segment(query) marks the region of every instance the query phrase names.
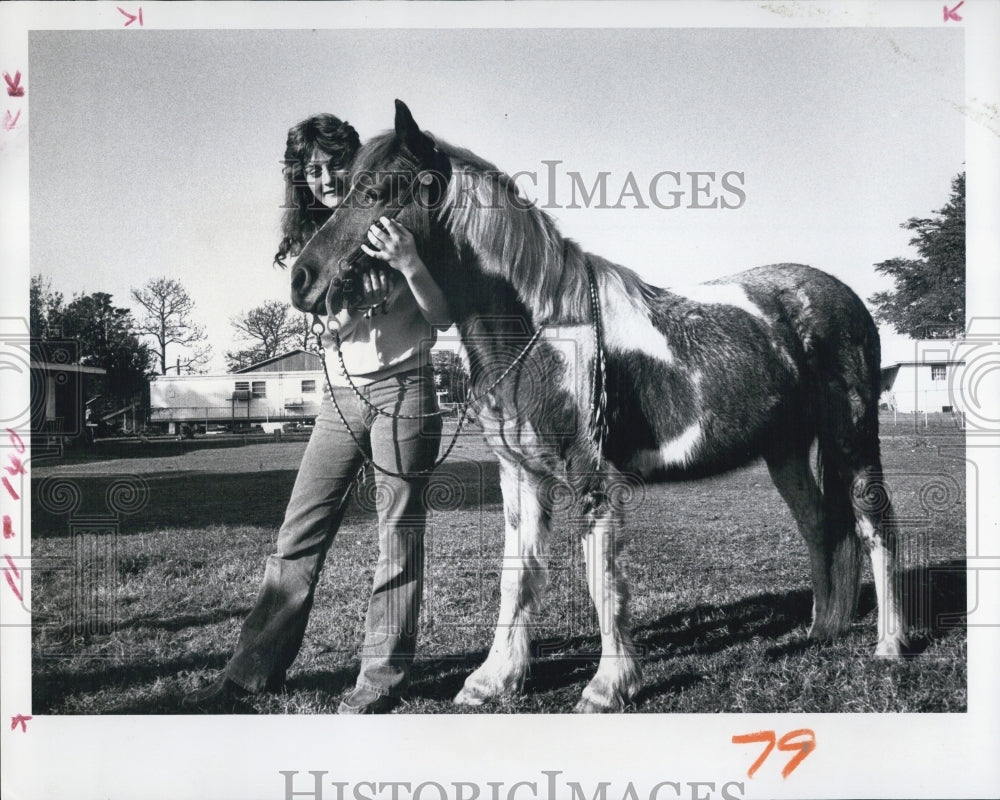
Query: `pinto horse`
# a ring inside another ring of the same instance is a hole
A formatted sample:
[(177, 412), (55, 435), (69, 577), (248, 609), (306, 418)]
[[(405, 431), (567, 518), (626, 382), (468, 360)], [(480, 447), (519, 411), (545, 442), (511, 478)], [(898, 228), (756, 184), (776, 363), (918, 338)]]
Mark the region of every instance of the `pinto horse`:
[(550, 520), (557, 493), (572, 491), (586, 520), (582, 536), (589, 588), (600, 623), (602, 653), (597, 671), (577, 705), (577, 711), (606, 711), (624, 708), (640, 687), (640, 671), (628, 624), (628, 588), (619, 563), (623, 505), (617, 498), (628, 481), (671, 481), (709, 476), (763, 458), (808, 547), (814, 595), (810, 638), (826, 640), (846, 630), (855, 612), (864, 549), (871, 559), (877, 595), (877, 656), (897, 657), (906, 645), (895, 563), (895, 526), (880, 460), (877, 408), (880, 387), (879, 338), (873, 320), (860, 299), (839, 280), (808, 266), (785, 264), (760, 267), (682, 293), (645, 284), (633, 271), (586, 252), (559, 233), (552, 218), (520, 194), (510, 177), (469, 151), (441, 143), (419, 129), (406, 105), (396, 100), (395, 129), (364, 143), (352, 167), (351, 192), (305, 248), (292, 269), (292, 300), (297, 309), (322, 315), (340, 310), (340, 279), (365, 256), (358, 249), (375, 218), (389, 213), (414, 233), (421, 256), (445, 294), (469, 358), (471, 385), (487, 440), (499, 458), (506, 533), (499, 619), (487, 660), (468, 677), (455, 702), (475, 705), (520, 688), (530, 665), (530, 620), (542, 604)]

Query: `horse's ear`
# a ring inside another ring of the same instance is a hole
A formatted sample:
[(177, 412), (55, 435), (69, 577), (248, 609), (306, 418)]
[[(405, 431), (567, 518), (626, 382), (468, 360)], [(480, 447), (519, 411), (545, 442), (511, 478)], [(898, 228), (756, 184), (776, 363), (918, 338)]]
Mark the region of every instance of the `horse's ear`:
[(401, 99), (395, 99), (395, 131), (398, 138), (404, 138), (412, 131), (420, 131), (407, 105)]
[(437, 145), (432, 138), (422, 132), (413, 117), (408, 107), (403, 101), (395, 99), (395, 131), (397, 139), (403, 143), (415, 154), (423, 158), (429, 158)]

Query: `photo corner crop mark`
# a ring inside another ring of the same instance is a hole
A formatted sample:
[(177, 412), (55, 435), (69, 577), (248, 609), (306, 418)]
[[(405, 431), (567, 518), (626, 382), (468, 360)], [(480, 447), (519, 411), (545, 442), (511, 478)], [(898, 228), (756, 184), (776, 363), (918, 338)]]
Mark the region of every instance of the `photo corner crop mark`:
[(20, 85), (22, 74), (18, 69), (12, 78), (9, 72), (4, 72), (4, 78), (7, 84), (7, 94), (11, 97), (24, 97), (25, 93), (24, 87)]
[(950, 21), (955, 21), (962, 22), (962, 17), (957, 12), (960, 7), (965, 4), (963, 0), (956, 5), (949, 9), (947, 5), (943, 5), (943, 21), (946, 23)]
[(17, 714), (11, 718), (11, 723), (10, 727), (11, 731), (15, 731), (19, 725), (22, 732), (27, 733), (27, 722), (31, 720), (33, 716), (29, 715)]
[(137, 21), (140, 27), (144, 26), (142, 9), (140, 6), (136, 14), (133, 14), (120, 7), (116, 7), (118, 12), (119, 12), (126, 18), (126, 22), (124, 23), (124, 27), (128, 27)]

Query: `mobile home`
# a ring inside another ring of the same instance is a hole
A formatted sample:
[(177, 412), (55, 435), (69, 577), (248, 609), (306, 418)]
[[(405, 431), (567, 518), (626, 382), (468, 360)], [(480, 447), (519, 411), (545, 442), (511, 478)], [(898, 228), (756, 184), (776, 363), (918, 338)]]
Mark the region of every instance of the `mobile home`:
[(320, 357), (316, 354), (300, 349), (271, 358), (235, 372), (222, 374), (156, 376), (150, 384), (151, 423), (166, 424), (168, 433), (178, 433), (181, 425), (186, 424), (206, 431), (220, 428), (237, 430), (259, 425), (267, 432), (279, 429), (287, 422), (311, 423), (318, 414), (325, 383)]

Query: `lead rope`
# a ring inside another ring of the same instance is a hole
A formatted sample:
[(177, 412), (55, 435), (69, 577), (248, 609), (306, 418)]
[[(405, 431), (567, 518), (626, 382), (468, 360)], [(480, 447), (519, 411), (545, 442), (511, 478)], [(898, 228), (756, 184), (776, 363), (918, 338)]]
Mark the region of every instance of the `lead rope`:
[[(326, 354), (321, 337), (327, 326), (315, 314), (311, 330), (315, 336), (329, 395), (339, 418), (363, 457), (363, 462), (355, 479), (359, 486), (363, 480), (366, 467), (370, 465), (381, 473), (394, 477), (408, 478), (431, 473), (448, 458), (455, 445), (463, 427), (468, 409), (472, 403), (478, 403), (480, 399), (490, 393), (525, 357), (540, 336), (544, 326), (539, 326), (531, 338), (518, 355), (496, 380), (477, 397), (458, 404), (460, 408), (458, 424), (445, 451), (431, 467), (412, 472), (396, 472), (380, 466), (371, 459), (348, 423), (336, 400), (326, 360)], [(339, 332), (331, 331), (339, 362), (340, 372), (354, 393), (371, 412), (393, 419), (420, 419), (444, 415), (441, 410), (415, 415), (407, 415), (387, 411), (372, 404), (352, 381), (344, 363)]]

